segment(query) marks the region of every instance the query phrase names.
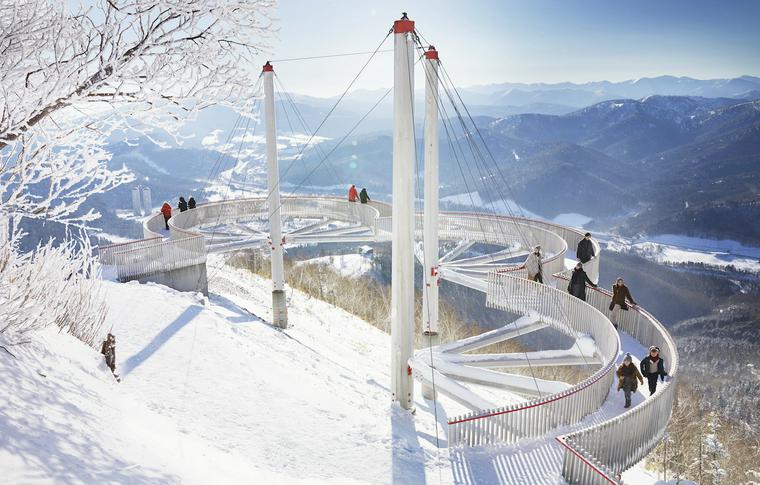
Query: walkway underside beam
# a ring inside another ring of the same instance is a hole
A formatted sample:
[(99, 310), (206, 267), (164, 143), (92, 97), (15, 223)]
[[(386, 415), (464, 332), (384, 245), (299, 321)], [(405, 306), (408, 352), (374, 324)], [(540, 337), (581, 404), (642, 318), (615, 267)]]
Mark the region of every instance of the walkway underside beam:
[(463, 273), (468, 273), (480, 275), (486, 275), (490, 272), (502, 269), (512, 269), (517, 267), (517, 263), (491, 263), (454, 265), (451, 263), (444, 263), (442, 266), (448, 267), (456, 271)]
[(207, 249), (208, 253), (220, 253), (233, 251), (243, 249), (255, 249), (263, 246), (267, 243), (265, 239), (249, 239), (247, 240), (227, 243), (207, 245)]
[[(510, 368), (533, 367), (566, 366), (589, 365), (602, 365), (601, 361), (598, 357), (581, 355), (573, 348), (566, 351), (545, 351), (521, 353), (487, 354), (474, 354), (462, 355), (456, 354), (446, 355), (445, 360), (450, 363), (483, 368)], [(434, 357), (434, 362), (438, 363), (439, 357)]]
[(487, 293), (488, 285), (485, 278), (463, 274), (444, 265), (439, 268), (439, 274), (440, 278), (484, 293)]
[(439, 263), (447, 262), (455, 258), (470, 249), (477, 242), (473, 240), (465, 240), (459, 242), (456, 246), (442, 257), (440, 258)]
[(438, 346), (440, 352), (455, 352), (460, 353), (475, 350), (499, 342), (507, 340), (548, 327), (548, 325), (542, 321), (539, 315), (531, 313), (520, 318), (509, 324), (482, 334)]
[(435, 369), (446, 376), (453, 377), (459, 380), (487, 386), (499, 388), (526, 395), (537, 396), (558, 393), (570, 388), (570, 384), (564, 382), (540, 379), (528, 376), (502, 373), (485, 369), (459, 365), (437, 360), (435, 364)]
[(262, 231), (255, 229), (245, 225), (238, 222), (234, 222), (232, 226), (248, 234), (259, 235), (264, 235), (266, 238), (266, 233)]
[(447, 264), (452, 266), (465, 265), (469, 266), (476, 265), (483, 263), (487, 264), (491, 263), (495, 263), (509, 259), (521, 257), (525, 257), (531, 252), (523, 250), (516, 250), (511, 248), (507, 248), (490, 254), (485, 254), (466, 258), (448, 261)]
[(485, 409), (490, 409), (496, 407), (494, 404), (486, 400), (452, 379), (433, 369), (424, 361), (417, 359), (413, 359), (411, 365), (413, 372), (414, 378), (424, 385), (434, 386), (436, 391), (445, 395), (462, 405), (474, 411), (479, 411)]
[[(304, 232), (299, 234), (299, 236), (319, 236), (317, 235), (332, 236), (345, 235), (354, 234), (360, 232), (366, 232), (371, 230), (365, 226), (361, 225), (350, 225), (352, 226), (347, 226), (329, 229), (319, 230), (317, 227), (308, 232)], [(328, 222), (322, 225), (330, 223)]]
[[(313, 235), (303, 235), (289, 236), (286, 242), (290, 244), (303, 243), (369, 243), (375, 242), (375, 238), (373, 234), (359, 235), (360, 234), (352, 235), (341, 235), (333, 236), (316, 233)], [(364, 231), (369, 231), (366, 227)]]
[(328, 219), (323, 218), (316, 222), (303, 227), (297, 229), (289, 233), (289, 237), (298, 234), (310, 233), (315, 229), (323, 226), (328, 223), (330, 223)]

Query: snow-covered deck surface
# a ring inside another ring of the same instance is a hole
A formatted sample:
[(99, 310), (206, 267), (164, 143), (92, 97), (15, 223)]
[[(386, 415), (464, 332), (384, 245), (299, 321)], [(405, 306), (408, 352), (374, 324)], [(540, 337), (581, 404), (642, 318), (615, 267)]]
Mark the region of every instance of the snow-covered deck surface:
[[(98, 354), (67, 336), (45, 331), (14, 360), (0, 354), (0, 376), (15, 392), (0, 401), (0, 468), (7, 483), (95, 482), (146, 483), (370, 483), (564, 484), (561, 474), (562, 453), (553, 436), (515, 446), (450, 449), (446, 448), (446, 417), (463, 413), (463, 407), (442, 397), (436, 410), (418, 395), (414, 417), (390, 405), (388, 364), (390, 336), (349, 314), (296, 291), (288, 292), (290, 328), (283, 333), (265, 323), (271, 318), (270, 281), (227, 267), (209, 268), (211, 299), (207, 307), (193, 295), (179, 293), (158, 285), (106, 283), (110, 308), (108, 324), (116, 335), (122, 384), (113, 383)], [(582, 424), (605, 420), (622, 412), (623, 395), (613, 391), (605, 406)], [(639, 357), (645, 350), (623, 335), (624, 349)], [(633, 403), (643, 402), (644, 394), (637, 394)]]

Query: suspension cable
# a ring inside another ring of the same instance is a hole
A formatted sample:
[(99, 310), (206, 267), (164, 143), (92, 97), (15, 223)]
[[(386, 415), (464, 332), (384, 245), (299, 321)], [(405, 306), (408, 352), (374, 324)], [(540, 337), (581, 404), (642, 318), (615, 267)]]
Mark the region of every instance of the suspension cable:
[[(304, 151), (309, 145), (316, 135), (332, 114), (340, 103), (345, 97), (350, 89), (361, 75), (391, 34), (391, 31), (389, 31), (363, 65), (359, 71), (349, 83), (345, 89), (322, 120), (299, 152), (296, 158), (300, 159)], [(269, 200), (273, 192), (280, 189), (280, 180), (286, 176), (294, 164), (290, 164), (281, 177), (278, 177), (278, 181), (275, 185), (269, 192), (266, 199)]]
[[(282, 100), (283, 95), (295, 115), (297, 121), (299, 121), (305, 133), (311, 133), (312, 131), (309, 127), (304, 117), (301, 113), (290, 93), (285, 88), (276, 72), (274, 75), (275, 81), (280, 89), (278, 94)], [(332, 163), (328, 161), (328, 167), (332, 172), (336, 179), (341, 185), (345, 185), (345, 181), (340, 175)], [(292, 133), (295, 133), (288, 114), (283, 102), (283, 110)], [(321, 143), (316, 143), (314, 146), (320, 156), (324, 157), (324, 151)]]
[[(498, 172), (502, 180), (507, 187), (513, 200), (515, 200), (514, 194), (510, 185), (504, 176), (490, 149), (478, 127), (445, 68), (441, 65), (446, 80), (465, 111), (481, 142)], [(457, 114), (465, 136), (473, 154), (473, 160), (477, 167), (483, 181), (483, 185), (487, 188), (485, 184), (486, 177), (483, 174), (477, 159), (480, 158), (484, 170), (486, 170), (485, 165), (486, 160), (479, 148), (474, 142), (472, 134), (466, 126), (460, 112), (456, 107), (454, 99), (448, 88), (444, 84), (444, 89)], [(558, 309), (560, 314), (566, 319), (568, 318), (567, 313), (559, 301), (556, 294), (550, 295), (550, 302)], [(578, 342), (577, 338), (574, 338), (574, 345), (578, 350), (580, 355), (584, 362), (584, 366), (587, 370), (590, 365)], [(515, 225), (525, 243), (529, 246), (527, 239), (522, 233), (519, 223)], [(505, 207), (513, 218), (515, 217), (511, 210), (509, 204), (504, 201)], [(491, 210), (496, 214), (495, 206)], [(424, 50), (424, 46), (418, 46)], [(528, 358), (529, 367), (530, 362)]]
[[(302, 57), (292, 58), (278, 59), (270, 60), (270, 62), (275, 63), (296, 61), (307, 60), (320, 59), (353, 56), (371, 54), (375, 51), (365, 51), (363, 52), (358, 52), (344, 53), (321, 55)], [(380, 53), (392, 52), (394, 49), (386, 49), (382, 50), (378, 50), (375, 52)]]
[[(447, 133), (448, 140), (463, 179), (469, 197), (474, 207), (474, 201), (461, 165), (457, 152), (452, 143), (455, 142), (459, 145), (458, 141), (453, 135), (453, 126), (451, 126), (451, 131), (449, 131), (450, 120), (448, 117), (445, 106), (439, 96), (439, 103), (443, 116), (441, 116), (442, 123)], [(526, 350), (522, 351), (528, 364), (530, 374), (534, 382), (536, 390), (540, 398), (542, 395), (541, 390), (534, 372), (532, 364)], [(485, 230), (482, 219), (477, 213), (474, 213), (475, 218), (483, 234), (485, 234)], [(498, 224), (499, 229), (506, 242), (507, 239), (500, 224)], [(518, 337), (523, 336), (516, 324), (515, 327), (518, 332)], [(453, 99), (449, 96), (449, 101), (454, 105)], [(460, 151), (464, 155), (460, 145)], [(441, 80), (437, 77), (436, 81)]]

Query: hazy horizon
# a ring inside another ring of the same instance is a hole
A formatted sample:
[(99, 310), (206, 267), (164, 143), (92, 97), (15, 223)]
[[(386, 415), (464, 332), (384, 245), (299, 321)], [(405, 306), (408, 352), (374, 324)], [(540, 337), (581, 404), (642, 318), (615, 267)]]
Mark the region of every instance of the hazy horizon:
[[(505, 83), (583, 83), (605, 80), (614, 82), (666, 75), (699, 79), (733, 78), (745, 75), (760, 76), (756, 47), (760, 42), (760, 31), (753, 20), (760, 17), (760, 2), (740, 1), (729, 4), (707, 0), (660, 2), (649, 0), (627, 4), (594, 0), (582, 3), (539, 0), (535, 2), (486, 0), (464, 6), (454, 0), (404, 2), (393, 0), (377, 5), (339, 0), (308, 4), (284, 0), (277, 7), (277, 36), (268, 42), (270, 47), (254, 59), (262, 63), (268, 59), (283, 59), (371, 51), (376, 48), (402, 11), (407, 11), (423, 38), (438, 48), (443, 62), (457, 86), (472, 86)], [(367, 59), (367, 55), (322, 59), (279, 62), (275, 66), (287, 90), (319, 97), (333, 96), (342, 92)], [(380, 52), (356, 83), (356, 89), (377, 89), (392, 85), (392, 52)], [(394, 40), (389, 36), (381, 49), (392, 49)]]

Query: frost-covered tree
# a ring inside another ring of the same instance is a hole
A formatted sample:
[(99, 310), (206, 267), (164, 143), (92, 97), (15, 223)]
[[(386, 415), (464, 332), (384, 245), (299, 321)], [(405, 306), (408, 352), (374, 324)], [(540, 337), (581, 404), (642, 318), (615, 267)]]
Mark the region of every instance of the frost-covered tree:
[(146, 132), (157, 126), (174, 135), (178, 125), (208, 105), (222, 103), (238, 106), (250, 99), (249, 55), (258, 51), (257, 44), (272, 29), (268, 16), (273, 0), (83, 0), (78, 7), (65, 0), (0, 0), (0, 212), (39, 216), (55, 220), (91, 220), (97, 214), (75, 215), (88, 195), (109, 189), (129, 179), (125, 170), (109, 170), (104, 163), (110, 158), (104, 141), (118, 129)]
[(706, 433), (703, 437), (702, 455), (704, 467), (704, 475), (709, 478), (711, 485), (719, 485), (727, 475), (727, 471), (723, 467), (723, 461), (728, 458), (728, 454), (724, 446), (718, 436), (718, 431), (720, 427), (719, 418), (716, 412), (711, 412), (708, 417)]
[(245, 111), (253, 90), (249, 68), (262, 40), (273, 30), (269, 16), (274, 0), (80, 0), (0, 0), (0, 334), (7, 336), (53, 322), (88, 341), (91, 329), (97, 328), (102, 307), (91, 284), (90, 248), (82, 237), (73, 238), (59, 246), (43, 245), (29, 254), (18, 253), (20, 230), (2, 230), (21, 217), (42, 218), (55, 221), (87, 223), (99, 216), (93, 210), (85, 214), (78, 210), (87, 198), (131, 179), (127, 169), (109, 169), (108, 138), (126, 130), (148, 135), (156, 128), (176, 137), (178, 126), (211, 104), (225, 104)]

